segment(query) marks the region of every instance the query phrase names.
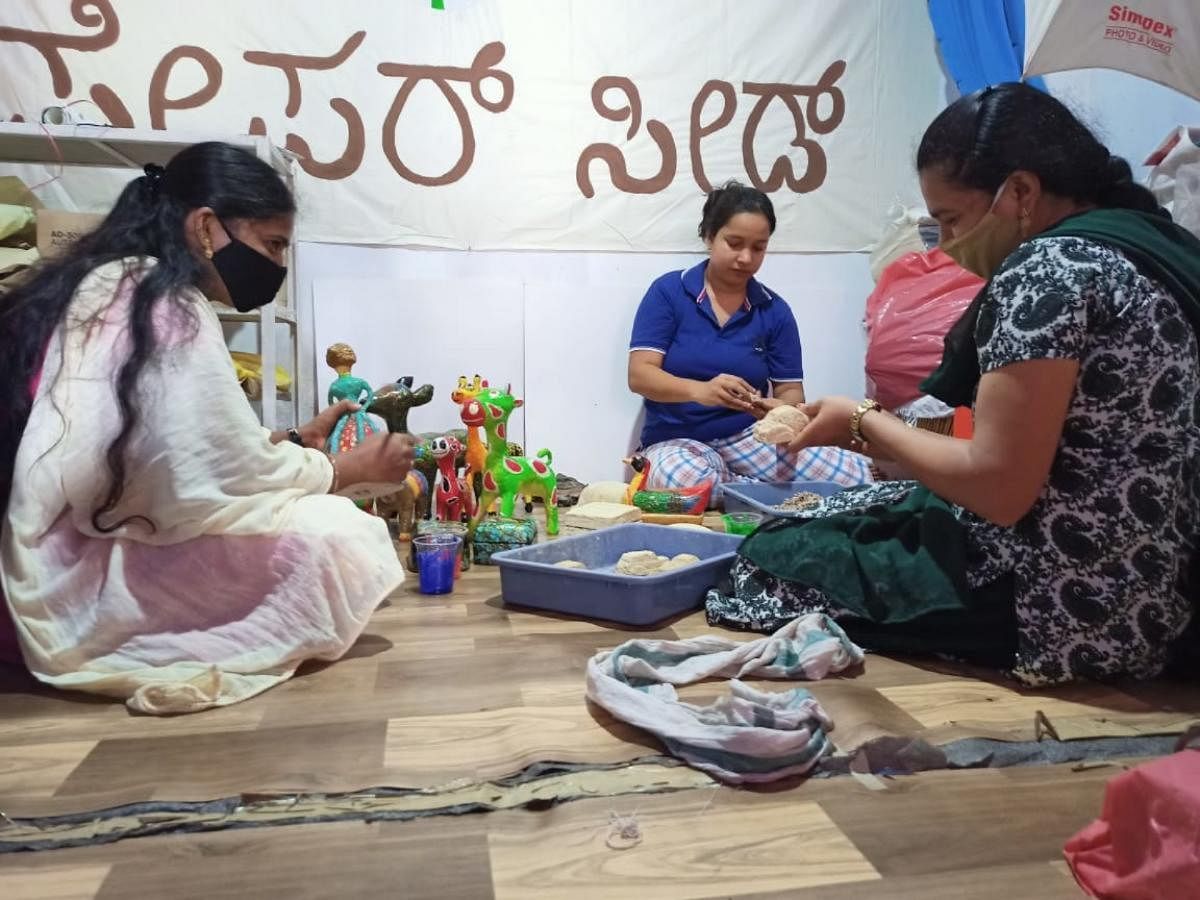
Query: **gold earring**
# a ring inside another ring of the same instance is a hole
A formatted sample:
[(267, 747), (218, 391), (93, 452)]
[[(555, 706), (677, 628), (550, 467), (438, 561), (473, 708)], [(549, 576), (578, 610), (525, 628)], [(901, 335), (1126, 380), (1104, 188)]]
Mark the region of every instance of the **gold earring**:
[(205, 258), (209, 260), (213, 259), (213, 250), (209, 247), (205, 247), (204, 252)]

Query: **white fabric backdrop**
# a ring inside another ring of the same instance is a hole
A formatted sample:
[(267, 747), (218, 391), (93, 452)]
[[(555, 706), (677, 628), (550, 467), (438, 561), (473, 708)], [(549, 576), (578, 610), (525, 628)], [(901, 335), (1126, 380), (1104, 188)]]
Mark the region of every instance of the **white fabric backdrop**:
[(447, 0), (444, 12), (427, 2), (384, 0), (293, 0), (286, 5), (225, 0), (96, 0), (83, 4), (76, 21), (66, 0), (26, 0), (0, 9), (0, 115), (37, 121), (44, 107), (93, 98), (103, 108), (72, 107), (100, 122), (228, 133), (259, 129), (306, 157), (300, 235), (304, 240), (485, 249), (694, 251), (701, 187), (734, 177), (764, 185), (775, 197), (780, 221), (773, 250), (822, 251), (865, 250), (874, 239), (881, 211), (895, 198), (915, 199), (910, 171), (915, 142), (940, 105), (941, 77), (924, 0), (654, 0)]

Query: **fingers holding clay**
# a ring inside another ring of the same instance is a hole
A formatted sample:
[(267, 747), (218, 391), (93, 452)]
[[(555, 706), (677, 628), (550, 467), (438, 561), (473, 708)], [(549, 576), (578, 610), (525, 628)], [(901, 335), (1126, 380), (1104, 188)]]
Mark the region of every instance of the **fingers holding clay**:
[(797, 407), (785, 404), (772, 409), (758, 422), (754, 425), (753, 432), (756, 439), (765, 444), (787, 444), (793, 441), (809, 422), (809, 417)]

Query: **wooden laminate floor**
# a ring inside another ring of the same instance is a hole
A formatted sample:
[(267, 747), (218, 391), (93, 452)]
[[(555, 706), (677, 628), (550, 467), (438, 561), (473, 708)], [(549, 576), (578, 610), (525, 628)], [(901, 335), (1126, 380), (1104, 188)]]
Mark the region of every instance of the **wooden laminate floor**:
[[(601, 782), (580, 780), (582, 799), (468, 815), (441, 815), (408, 821), (341, 821), (140, 837), (107, 844), (0, 855), (0, 897), (10, 900), (125, 898), (551, 897), (1050, 898), (1080, 896), (1060, 858), (1063, 841), (1097, 815), (1113, 766), (1056, 766), (930, 772), (868, 782), (849, 777), (795, 781), (754, 791), (717, 787), (689, 769), (675, 770), (670, 792), (586, 796)], [(234, 796), (352, 791), (379, 786), (465, 789), (545, 761), (600, 765), (660, 756), (657, 742), (584, 702), (584, 661), (631, 636), (689, 637), (708, 631), (700, 612), (641, 633), (502, 607), (496, 569), (475, 567), (446, 598), (421, 597), (412, 582), (379, 611), (349, 657), (333, 665), (309, 666), (287, 684), (232, 708), (168, 719), (133, 716), (120, 704), (43, 690), (22, 673), (0, 669), (0, 810), (13, 819), (89, 812), (141, 801), (201, 801)], [(1200, 720), (1200, 690), (1162, 684), (1123, 689), (1087, 686), (1032, 693), (962, 668), (870, 656), (861, 674), (810, 685), (837, 725), (831, 737), (842, 752), (880, 735), (918, 736), (938, 745), (967, 735), (1032, 740), (1040, 712), (1061, 738), (1172, 733)], [(636, 815), (641, 842), (621, 851), (606, 845), (612, 814)], [(719, 684), (683, 688), (685, 700), (713, 697)]]

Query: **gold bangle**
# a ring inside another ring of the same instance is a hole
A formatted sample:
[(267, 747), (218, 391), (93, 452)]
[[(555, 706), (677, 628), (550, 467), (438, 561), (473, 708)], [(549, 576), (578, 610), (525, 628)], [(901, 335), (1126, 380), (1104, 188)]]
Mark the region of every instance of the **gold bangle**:
[(871, 399), (863, 399), (851, 415), (849, 427), (851, 439), (863, 445), (868, 443), (861, 430), (862, 419), (869, 411), (882, 411), (882, 406), (878, 401)]

